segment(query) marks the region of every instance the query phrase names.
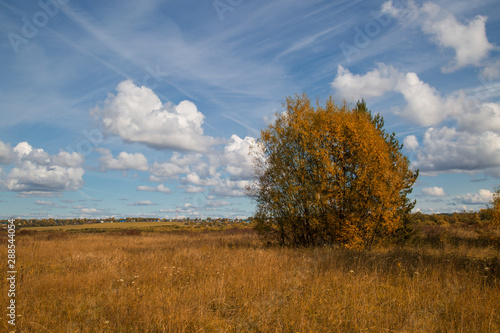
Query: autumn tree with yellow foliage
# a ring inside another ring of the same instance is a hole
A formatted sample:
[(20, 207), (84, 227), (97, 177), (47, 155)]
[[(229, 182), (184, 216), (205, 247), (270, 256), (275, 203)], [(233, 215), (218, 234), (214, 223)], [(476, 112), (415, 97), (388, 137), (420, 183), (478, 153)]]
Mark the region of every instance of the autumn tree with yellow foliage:
[(491, 218), (491, 224), (495, 226), (500, 226), (500, 187), (498, 188), (497, 188), (493, 194), (493, 199), (491, 203), (491, 209), (492, 213)]
[(419, 172), (411, 169), (409, 161), (401, 152), (402, 148), (394, 133), (388, 135), (383, 128), (384, 122), (380, 115), (372, 116), (364, 101), (351, 108), (345, 102), (337, 106), (330, 97), (324, 106), (313, 107), (308, 97), (304, 94), (286, 99), (285, 112), (276, 115), (276, 120), (263, 130), (253, 149), (255, 181), (247, 190), (257, 203), (255, 219), (257, 228), (261, 234), (281, 244), (305, 246), (311, 245), (338, 244), (352, 248), (366, 248), (389, 239), (405, 228), (411, 211), (415, 203), (408, 198)]

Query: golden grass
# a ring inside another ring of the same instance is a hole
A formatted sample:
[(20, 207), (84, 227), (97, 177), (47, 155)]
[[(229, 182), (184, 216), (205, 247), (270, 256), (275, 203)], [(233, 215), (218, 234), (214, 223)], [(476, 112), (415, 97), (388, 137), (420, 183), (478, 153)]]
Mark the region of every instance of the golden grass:
[[(422, 245), (411, 247), (377, 249), (366, 253), (334, 248), (289, 248), (265, 247), (250, 229), (230, 230), (214, 232), (142, 233), (138, 234), (116, 233), (85, 234), (77, 233), (35, 233), (17, 236), (18, 282), (17, 289), (17, 332), (419, 332), (500, 332), (500, 252), (492, 247), (474, 247), (468, 244), (435, 246)], [(2, 305), (7, 303), (6, 280), (1, 279)], [(2, 250), (6, 259), (6, 237), (2, 234)], [(0, 328), (7, 332), (7, 321), (4, 316)]]

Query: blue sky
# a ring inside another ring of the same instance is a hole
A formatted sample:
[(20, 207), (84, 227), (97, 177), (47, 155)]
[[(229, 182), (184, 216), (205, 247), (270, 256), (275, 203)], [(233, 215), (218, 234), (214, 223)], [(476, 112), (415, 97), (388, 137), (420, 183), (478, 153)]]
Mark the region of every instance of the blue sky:
[(324, 101), (328, 96), (353, 102), (363, 97), (372, 111), (384, 115), (387, 130), (396, 132), (413, 164), (422, 171), (413, 193), (418, 209), (425, 213), (483, 209), (490, 200), (500, 178), (500, 6), (496, 0), (460, 1), (297, 1), (293, 0), (139, 1), (101, 1), (44, 0), (27, 2), (0, 1), (0, 111), (0, 218), (35, 218), (152, 216), (157, 217), (251, 217), (254, 207), (243, 191), (253, 175), (247, 150), (262, 128), (269, 124), (287, 96), (302, 92)]

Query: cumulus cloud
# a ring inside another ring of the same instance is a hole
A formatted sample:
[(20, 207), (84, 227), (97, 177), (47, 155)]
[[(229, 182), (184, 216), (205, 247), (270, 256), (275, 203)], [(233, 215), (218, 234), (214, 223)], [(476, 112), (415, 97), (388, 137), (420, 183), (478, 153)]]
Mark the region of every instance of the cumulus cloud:
[(153, 165), (150, 169), (151, 176), (149, 178), (150, 181), (161, 182), (168, 179), (173, 178), (178, 178), (179, 175), (188, 173), (191, 171), (191, 167), (197, 167), (201, 162), (202, 154), (187, 154), (183, 155), (177, 152), (175, 152), (169, 160), (168, 162), (159, 163), (155, 161)]
[(483, 101), (475, 96), (469, 97), (462, 90), (443, 96), (433, 87), (421, 80), (415, 72), (404, 73), (392, 67), (379, 63), (376, 68), (362, 75), (358, 74), (353, 74), (348, 70), (340, 66), (332, 85), (341, 96), (347, 99), (375, 96), (390, 92), (399, 92), (404, 98), (407, 104), (395, 112), (399, 115), (421, 126), (429, 126), (436, 125), (448, 119), (452, 119), (457, 122), (461, 130), (477, 133), (481, 133), (487, 130), (500, 131), (500, 104)]
[(487, 40), (485, 23), (487, 18), (478, 14), (475, 18), (464, 23), (459, 22), (455, 16), (438, 5), (430, 2), (426, 2), (420, 7), (411, 0), (406, 7), (400, 8), (393, 7), (392, 1), (386, 1), (382, 7), (382, 11), (387, 13), (405, 23), (410, 22), (416, 24), (425, 33), (431, 36), (431, 40), (441, 47), (454, 49), (455, 54), (455, 58), (453, 62), (442, 68), (443, 72), (451, 72), (469, 65), (477, 66), (481, 66), (481, 61), (487, 58), (489, 53), (495, 47)]
[(486, 131), (500, 131), (500, 104), (487, 102), (479, 103), (476, 101), (471, 100), (467, 101), (465, 97), (462, 95), (457, 104), (457, 109), (460, 109), (461, 105), (463, 111), (455, 115), (456, 120), (460, 130), (463, 131), (480, 134)]
[(141, 201), (130, 203), (129, 202), (128, 206), (146, 206), (155, 205), (157, 204), (153, 202), (148, 200), (144, 200), (146, 201)]
[(177, 106), (170, 103), (162, 104), (158, 96), (149, 88), (136, 86), (131, 80), (120, 82), (116, 89), (118, 94), (109, 96), (102, 107), (96, 107), (90, 111), (91, 115), (100, 121), (108, 132), (119, 136), (126, 142), (136, 142), (144, 144), (155, 149), (171, 149), (177, 151), (185, 151), (206, 152), (212, 144), (218, 143), (216, 139), (205, 135), (202, 126), (204, 122), (204, 115), (197, 108), (195, 104), (189, 101), (182, 101)]
[[(249, 185), (250, 181), (240, 177), (228, 178), (222, 173), (220, 172), (214, 175), (201, 175), (196, 172), (189, 172), (186, 176), (181, 178), (182, 185), (181, 188), (184, 188), (187, 193), (195, 193), (204, 192), (207, 187), (209, 192), (212, 196), (232, 197), (237, 197), (244, 196), (246, 187)], [(238, 171), (234, 173), (240, 176), (243, 174)]]
[(55, 155), (50, 155), (42, 149), (34, 149), (28, 142), (22, 142), (12, 149), (12, 152), (16, 154), (14, 163), (15, 165), (6, 176), (2, 183), (8, 190), (16, 192), (24, 196), (53, 196), (61, 193), (65, 191), (72, 191), (77, 190), (83, 186), (83, 178), (84, 170), (82, 167), (84, 159), (81, 154), (62, 151)]
[(241, 197), (246, 195), (246, 189), (249, 185), (251, 181), (245, 180), (235, 180), (235, 181), (228, 179), (221, 179), (218, 184), (210, 189), (211, 194), (223, 197)]
[(112, 155), (109, 149), (98, 148), (97, 150), (104, 156), (99, 157), (100, 166), (101, 170), (113, 169), (114, 170), (127, 170), (132, 169), (136, 170), (145, 171), (149, 169), (147, 160), (143, 154), (139, 153), (134, 153), (120, 152), (115, 160)]
[(213, 186), (217, 185), (219, 182), (218, 176), (217, 178), (207, 177), (201, 177), (198, 173), (194, 172), (191, 172), (181, 179), (184, 184), (190, 184), (200, 186)]
[(404, 147), (405, 147), (410, 150), (416, 150), (419, 146), (418, 140), (416, 136), (414, 135), (410, 135), (405, 137), (403, 143)]
[(453, 101), (441, 98), (437, 91), (432, 87), (420, 80), (416, 73), (411, 72), (399, 78), (395, 90), (401, 93), (404, 97), (407, 103), (407, 104), (399, 113), (403, 116), (422, 126), (429, 126), (440, 122), (444, 120), (453, 105)]
[(485, 79), (491, 81), (500, 78), (500, 60), (496, 60), (489, 63), (485, 65), (481, 73), (481, 76)]
[(37, 205), (51, 206), (54, 205), (54, 202), (50, 201), (38, 200), (34, 203)]
[(0, 164), (10, 164), (14, 162), (16, 158), (16, 155), (14, 151), (10, 145), (0, 141)]
[(84, 164), (84, 159), (83, 155), (75, 152), (70, 153), (65, 151), (60, 151), (58, 154), (51, 157), (52, 162), (58, 165), (69, 168), (75, 168), (80, 166)]
[[(33, 147), (27, 142), (21, 142), (12, 150), (14, 151), (20, 156), (25, 156), (29, 154), (33, 151)], [(41, 152), (41, 150), (37, 150), (40, 152)]]
[(500, 176), (500, 136), (494, 132), (488, 131), (479, 135), (458, 131), (454, 128), (443, 127), (439, 129), (429, 128), (425, 133), (421, 145), (415, 150), (417, 159), (413, 162), (413, 166), (423, 171), (483, 171), (496, 177)]
[(252, 158), (250, 154), (250, 147), (255, 143), (255, 139), (251, 137), (246, 137), (242, 139), (236, 135), (232, 135), (229, 141), (224, 148), (223, 156), (222, 159), (225, 170), (230, 174), (232, 179), (251, 179), (253, 175)]
[(474, 205), (487, 204), (491, 203), (493, 199), (493, 194), (491, 191), (484, 189), (480, 189), (476, 194), (469, 193), (465, 195), (458, 196), (454, 198), (455, 201), (461, 204), (470, 204)]
[(80, 212), (81, 214), (90, 215), (97, 215), (102, 213), (103, 212), (99, 209), (93, 208), (80, 208)]
[[(219, 151), (212, 150), (209, 154), (182, 154), (175, 151), (169, 160), (163, 163), (155, 162), (149, 170), (151, 174), (149, 178), (150, 181), (162, 182), (168, 179), (176, 178), (180, 180), (181, 185), (177, 186), (186, 192), (193, 194), (206, 192), (226, 197), (239, 196), (243, 196), (248, 180), (253, 177), (252, 159), (249, 153), (250, 146), (254, 144), (255, 139), (251, 137), (240, 138), (238, 135), (233, 135)], [(155, 190), (158, 188), (142, 186), (138, 190)]]
[(500, 177), (500, 104), (486, 101), (476, 96), (467, 96), (466, 91), (460, 90), (444, 96), (440, 94), (431, 86), (421, 80), (415, 72), (403, 73), (398, 70), (379, 63), (376, 68), (363, 75), (349, 73), (347, 69), (339, 67), (339, 71), (332, 85), (341, 94), (348, 98), (364, 92), (356, 87), (362, 87), (367, 96), (377, 96), (383, 92), (398, 92), (406, 99), (406, 105), (396, 110), (396, 114), (422, 126), (435, 126), (445, 122), (448, 125), (440, 128), (429, 127), (424, 135), (421, 144), (415, 135), (408, 135), (402, 143), (414, 158), (413, 166), (424, 172), (430, 173), (450, 171), (467, 172), (479, 171), (495, 177)]
[(155, 187), (147, 186), (138, 186), (137, 189), (139, 191), (159, 192), (161, 193), (168, 194), (169, 194), (173, 192), (173, 191), (167, 187), (162, 184), (159, 185)]
[(422, 188), (421, 193), (424, 195), (438, 197), (443, 197), (447, 195), (442, 187), (428, 187), (426, 188)]
[(203, 187), (192, 185), (191, 184), (189, 185), (182, 186), (182, 187), (186, 193), (190, 193), (192, 194), (197, 193), (201, 193), (205, 192), (205, 189)]
[(391, 66), (379, 63), (376, 68), (363, 75), (357, 74), (353, 74), (348, 70), (339, 65), (336, 77), (331, 84), (341, 96), (347, 99), (358, 99), (379, 96), (392, 91), (401, 93), (404, 97), (407, 103), (403, 109), (398, 111), (398, 114), (407, 118), (420, 125), (429, 126), (438, 123), (444, 119), (449, 111), (448, 109), (452, 102), (452, 98), (448, 101), (441, 98), (435, 89), (420, 80), (417, 74), (412, 72), (407, 73), (403, 73)]
[(382, 63), (379, 63), (377, 68), (370, 71), (363, 75), (357, 74), (353, 74), (347, 69), (340, 65), (338, 65), (337, 75), (331, 85), (342, 96), (347, 99), (351, 99), (358, 100), (364, 98), (376, 97), (381, 96), (390, 91), (394, 90), (401, 75), (398, 70), (392, 66), (388, 66)]
[(181, 174), (184, 174), (190, 171), (188, 166), (180, 166), (176, 164), (172, 163), (159, 163), (155, 162), (150, 170), (151, 174), (149, 181), (155, 181), (160, 182), (167, 179), (176, 177)]

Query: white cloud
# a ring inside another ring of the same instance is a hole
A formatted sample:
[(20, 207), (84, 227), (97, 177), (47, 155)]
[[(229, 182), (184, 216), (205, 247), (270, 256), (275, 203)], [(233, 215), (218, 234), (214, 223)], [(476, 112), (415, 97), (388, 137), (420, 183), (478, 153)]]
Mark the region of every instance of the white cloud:
[(54, 205), (54, 202), (51, 201), (37, 200), (35, 204), (37, 205), (41, 205), (50, 206)]
[(136, 170), (145, 171), (149, 169), (147, 160), (143, 154), (139, 153), (134, 153), (120, 152), (115, 160), (112, 155), (109, 149), (98, 148), (97, 150), (104, 156), (99, 157), (100, 167), (103, 170), (109, 169), (118, 170), (127, 170), (132, 169)]
[[(199, 168), (203, 163), (201, 162), (203, 155), (198, 153), (196, 154), (187, 154), (183, 155), (175, 151), (172, 156), (168, 162), (161, 163), (155, 162), (150, 169), (151, 176), (149, 178), (150, 181), (161, 182), (168, 179), (172, 178), (176, 178), (182, 174), (187, 174), (191, 172), (191, 168)], [(209, 168), (204, 166), (204, 169)]]
[(198, 111), (196, 105), (189, 101), (182, 101), (178, 106), (170, 103), (162, 104), (158, 96), (149, 88), (136, 86), (131, 80), (120, 82), (116, 89), (118, 94), (109, 96), (103, 106), (92, 109), (90, 113), (101, 122), (109, 133), (118, 135), (126, 142), (138, 142), (156, 149), (170, 149), (178, 151), (185, 151), (206, 152), (217, 140), (203, 134), (204, 115)]
[(413, 166), (427, 173), (451, 171), (458, 172), (483, 172), (495, 177), (500, 177), (500, 104), (486, 101), (476, 94), (472, 96), (467, 96), (465, 91), (461, 90), (442, 97), (435, 89), (419, 79), (416, 73), (402, 73), (395, 69), (379, 63), (377, 68), (363, 75), (353, 75), (346, 69), (341, 67), (332, 85), (345, 97), (351, 96), (362, 97), (357, 95), (364, 93), (368, 96), (378, 96), (382, 93), (392, 91), (401, 93), (408, 103), (395, 112), (421, 126), (430, 126), (439, 124), (445, 121), (452, 121), (456, 127), (429, 128), (424, 135), (422, 145), (414, 135), (407, 136), (403, 142), (405, 146), (415, 157)]
[(72, 191), (77, 190), (83, 186), (83, 178), (84, 170), (82, 166), (84, 159), (81, 154), (61, 151), (56, 155), (50, 155), (42, 149), (35, 149), (26, 142), (22, 142), (12, 149), (17, 155), (15, 166), (10, 171), (3, 182), (4, 186), (11, 191), (18, 192), (20, 195), (27, 196), (33, 195), (38, 196), (53, 196), (65, 191)]
[(478, 135), (465, 132), (460, 132), (453, 128), (444, 127), (439, 129), (429, 128), (424, 135), (422, 144), (416, 151), (416, 159), (413, 163), (413, 166), (424, 171), (483, 171), (496, 177), (500, 176), (500, 136), (493, 132), (488, 131)]
[(185, 154), (183, 155), (175, 151), (170, 159), (170, 162), (174, 164), (179, 166), (184, 167), (199, 163), (200, 160), (202, 156), (203, 155), (198, 153), (194, 154)]
[(82, 177), (85, 171), (81, 168), (65, 168), (58, 166), (53, 166), (49, 167), (37, 165), (30, 162), (26, 162), (19, 166), (12, 169), (8, 175), (5, 183), (8, 190), (17, 192), (23, 195), (28, 195), (51, 196), (57, 193), (68, 191), (73, 191), (77, 190), (83, 186), (83, 182)]
[(416, 73), (410, 72), (405, 74), (391, 66), (389, 66), (378, 62), (377, 68), (370, 71), (363, 75), (358, 74), (354, 75), (348, 70), (339, 65), (339, 69), (335, 78), (331, 84), (341, 96), (347, 99), (358, 99), (379, 96), (392, 91), (401, 93), (404, 97), (407, 103), (403, 109), (398, 111), (399, 114), (411, 120), (420, 125), (429, 126), (438, 123), (444, 119), (447, 113), (447, 103), (439, 95), (436, 90), (420, 80)]
[(418, 124), (425, 126), (429, 126), (440, 122), (446, 117), (448, 110), (447, 104), (439, 95), (436, 90), (420, 80), (416, 73), (409, 72), (399, 80), (395, 89), (403, 95), (407, 103), (407, 105), (398, 113)]
[(455, 52), (455, 58), (453, 62), (442, 68), (443, 72), (451, 72), (469, 65), (480, 66), (482, 61), (487, 58), (489, 53), (495, 47), (488, 41), (485, 25), (487, 18), (483, 16), (477, 15), (474, 19), (464, 23), (459, 22), (455, 16), (434, 3), (428, 2), (419, 7), (411, 0), (406, 8), (395, 8), (390, 0), (382, 5), (382, 11), (388, 13), (394, 17), (405, 23), (411, 22), (419, 26), (424, 33), (432, 36), (431, 40), (441, 47), (446, 48), (452, 48)]
[(94, 208), (81, 208), (80, 211), (81, 214), (94, 215), (102, 213), (101, 210)]
[(224, 148), (222, 161), (225, 169), (231, 176), (231, 178), (238, 179), (251, 179), (253, 175), (252, 158), (250, 154), (250, 147), (255, 143), (255, 139), (251, 137), (246, 137), (242, 139), (236, 135), (232, 135), (229, 141)]
[(246, 189), (250, 182), (246, 180), (239, 180), (235, 181), (228, 179), (223, 179), (218, 182), (218, 184), (210, 189), (210, 193), (220, 196), (225, 197), (240, 197), (246, 195)]
[(159, 185), (155, 187), (147, 186), (138, 186), (137, 189), (139, 191), (159, 192), (161, 193), (168, 194), (169, 194), (173, 192), (173, 191), (164, 185), (162, 184)]
[(16, 155), (14, 151), (10, 145), (0, 141), (0, 164), (10, 164), (14, 162), (16, 158)]
[(199, 186), (214, 186), (218, 184), (220, 179), (216, 178), (206, 177), (200, 177), (200, 175), (194, 172), (192, 172), (183, 177), (182, 179), (183, 183), (187, 184), (191, 184)]
[(426, 188), (422, 188), (421, 192), (422, 192), (423, 195), (438, 197), (442, 197), (447, 195), (442, 187), (428, 187)]
[(181, 184), (179, 187), (189, 194), (202, 193), (208, 190), (211, 193), (223, 196), (243, 196), (245, 187), (248, 182), (247, 180), (253, 178), (252, 160), (249, 154), (249, 147), (256, 141), (250, 137), (241, 138), (234, 134), (227, 142), (222, 151), (212, 153), (207, 155), (195, 154), (182, 155), (175, 152), (168, 162), (162, 163), (155, 162), (150, 170), (151, 175), (148, 180), (160, 182), (170, 178), (176, 178), (180, 176)]
[(487, 80), (491, 81), (500, 78), (500, 60), (496, 60), (484, 66), (484, 67), (481, 73), (481, 76)]
[(53, 163), (65, 167), (74, 168), (83, 165), (84, 161), (84, 157), (80, 154), (75, 152), (70, 153), (65, 151), (60, 151), (59, 153), (51, 158)]
[(471, 104), (462, 96), (461, 100), (457, 100), (458, 102), (456, 106), (457, 110), (463, 109), (461, 110), (463, 111), (455, 115), (460, 130), (480, 134), (486, 131), (493, 131), (497, 132), (500, 131), (500, 104), (483, 102), (484, 103), (475, 103), (478, 101), (469, 101), (474, 103)]
[(176, 177), (181, 174), (189, 173), (189, 166), (180, 166), (176, 164), (172, 163), (159, 163), (155, 162), (151, 168), (150, 171), (152, 175), (150, 178), (151, 181), (160, 181)]
[(406, 101), (406, 105), (396, 111), (397, 114), (421, 126), (429, 126), (436, 125), (447, 119), (454, 119), (462, 130), (470, 131), (476, 133), (481, 133), (487, 130), (500, 131), (500, 104), (487, 102), (475, 97), (469, 97), (461, 90), (442, 97), (435, 88), (422, 81), (415, 72), (403, 73), (392, 67), (379, 63), (376, 68), (363, 75), (353, 74), (348, 70), (340, 66), (336, 77), (332, 85), (342, 97), (347, 99), (374, 96), (379, 96), (384, 93), (395, 92), (402, 94)]
[(419, 146), (418, 140), (415, 135), (410, 135), (405, 137), (403, 143), (404, 147), (405, 147), (410, 150), (416, 150)]
[(364, 98), (376, 97), (381, 96), (390, 91), (394, 90), (401, 75), (398, 70), (391, 66), (388, 66), (382, 63), (378, 63), (378, 68), (368, 72), (365, 75), (353, 74), (347, 69), (340, 65), (338, 65), (337, 75), (331, 85), (342, 96), (347, 99), (352, 99), (357, 100)]
[(28, 155), (33, 149), (31, 145), (27, 142), (21, 142), (13, 149), (19, 156)]
[(206, 190), (203, 187), (191, 185), (187, 185), (183, 186), (185, 192), (188, 193), (194, 194), (195, 193), (202, 193)]
[(454, 200), (462, 204), (470, 204), (474, 205), (478, 204), (488, 204), (492, 202), (493, 198), (493, 193), (490, 191), (485, 189), (481, 189), (477, 192), (479, 193), (471, 194), (473, 193), (468, 193), (468, 194), (455, 197)]
[(128, 206), (145, 206), (156, 205), (156, 203), (151, 202), (153, 201), (146, 200), (145, 201), (141, 201), (130, 203), (129, 202)]

